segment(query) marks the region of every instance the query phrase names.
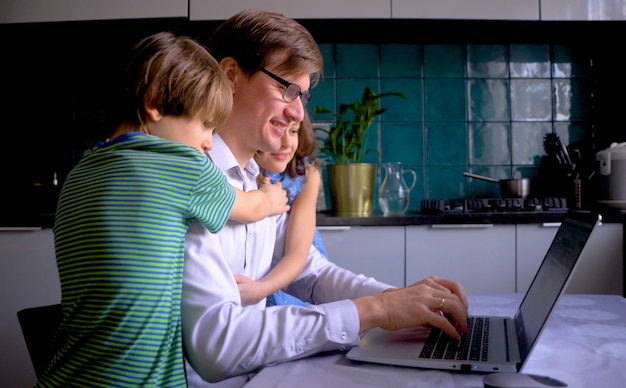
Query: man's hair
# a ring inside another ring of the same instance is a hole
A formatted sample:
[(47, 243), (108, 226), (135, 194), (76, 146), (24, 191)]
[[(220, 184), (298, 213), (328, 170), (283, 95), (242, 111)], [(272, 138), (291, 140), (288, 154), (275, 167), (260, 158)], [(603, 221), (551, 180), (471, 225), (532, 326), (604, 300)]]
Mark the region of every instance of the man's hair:
[(155, 109), (163, 115), (177, 116), (191, 119), (198, 118), (208, 121), (206, 126), (219, 127), (227, 120), (232, 108), (232, 91), (229, 82), (218, 63), (202, 45), (187, 36), (176, 36), (169, 32), (160, 32), (144, 38), (127, 54), (121, 88), (123, 108), (120, 112), (120, 120), (139, 130), (144, 130), (146, 121), (146, 109), (150, 108)]
[(323, 67), (322, 55), (317, 44), (310, 33), (299, 23), (280, 14), (257, 9), (249, 9), (240, 12), (223, 22), (215, 31), (209, 41), (208, 47), (212, 55), (219, 61), (227, 57), (234, 58), (243, 72), (250, 76), (264, 67), (272, 67), (286, 74), (309, 74), (311, 79), (311, 85), (315, 86), (319, 80)]

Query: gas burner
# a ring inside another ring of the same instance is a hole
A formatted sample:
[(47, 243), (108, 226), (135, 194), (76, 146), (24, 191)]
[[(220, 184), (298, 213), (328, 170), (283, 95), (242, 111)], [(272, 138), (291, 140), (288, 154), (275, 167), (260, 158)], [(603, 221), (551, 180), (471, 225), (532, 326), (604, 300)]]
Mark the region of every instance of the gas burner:
[(551, 197), (549, 198), (531, 198), (527, 199), (517, 198), (487, 198), (465, 199), (457, 199), (437, 200), (425, 199), (421, 201), (421, 213), (426, 214), (459, 213), (457, 214), (482, 213), (520, 213), (557, 212), (564, 212), (568, 211), (566, 199), (562, 198)]

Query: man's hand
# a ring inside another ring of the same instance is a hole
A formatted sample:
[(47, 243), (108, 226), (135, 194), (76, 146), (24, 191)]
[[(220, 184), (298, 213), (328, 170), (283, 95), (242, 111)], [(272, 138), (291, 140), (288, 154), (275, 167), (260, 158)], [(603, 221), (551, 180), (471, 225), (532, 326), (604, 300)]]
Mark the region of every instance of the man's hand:
[(362, 298), (354, 300), (358, 310), (361, 324), (361, 333), (377, 326), (387, 330), (394, 330), (421, 325), (430, 325), (441, 329), (455, 339), (460, 339), (460, 332), (467, 332), (468, 302), (466, 292), (460, 283), (432, 276), (404, 288), (387, 290), (381, 294)]

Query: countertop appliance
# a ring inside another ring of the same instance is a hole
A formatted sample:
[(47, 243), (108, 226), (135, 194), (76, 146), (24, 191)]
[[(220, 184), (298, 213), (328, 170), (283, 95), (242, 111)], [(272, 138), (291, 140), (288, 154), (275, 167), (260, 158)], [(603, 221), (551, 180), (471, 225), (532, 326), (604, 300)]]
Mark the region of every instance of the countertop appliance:
[(512, 213), (520, 214), (525, 213), (559, 212), (563, 213), (568, 212), (567, 199), (558, 197), (551, 197), (549, 198), (486, 198), (464, 199), (423, 199), (421, 202), (421, 213), (426, 214), (459, 214), (482, 213), (501, 213), (505, 214)]
[(612, 143), (609, 148), (599, 151), (596, 155), (596, 159), (599, 163), (599, 170), (601, 178), (602, 192), (599, 202), (615, 208), (626, 209), (626, 142), (621, 143)]

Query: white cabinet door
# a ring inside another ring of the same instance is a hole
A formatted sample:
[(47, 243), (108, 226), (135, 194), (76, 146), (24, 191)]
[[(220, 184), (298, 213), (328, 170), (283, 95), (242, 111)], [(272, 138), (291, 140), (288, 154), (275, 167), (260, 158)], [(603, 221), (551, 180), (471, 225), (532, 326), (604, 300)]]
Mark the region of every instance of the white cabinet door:
[(541, 20), (563, 20), (582, 21), (589, 20), (591, 21), (626, 20), (626, 0), (540, 0)]
[(27, 308), (59, 303), (61, 299), (60, 284), (54, 250), (54, 242), (52, 229), (29, 231), (0, 231), (0, 312), (0, 341), (2, 348), (0, 355), (0, 387), (31, 387), (35, 384), (36, 378), (17, 318), (17, 311)]
[(221, 0), (189, 0), (189, 20), (224, 20), (238, 12), (250, 8), (259, 8), (283, 14), (288, 17), (296, 19), (335, 19), (342, 18), (346, 19), (391, 18), (390, 0), (344, 0), (340, 1), (332, 0), (236, 0), (225, 1)]
[(88, 0), (2, 0), (0, 4), (0, 23), (56, 22), (61, 21), (120, 19), (180, 17), (188, 17), (188, 0)]
[(328, 227), (320, 226), (319, 229), (331, 261), (342, 267), (358, 274), (363, 274), (397, 287), (404, 287), (404, 226), (349, 226)]
[(515, 225), (485, 225), (469, 224), (462, 225), (406, 226), (406, 285), (411, 284), (430, 275), (435, 275), (455, 280), (461, 282), (469, 293), (491, 292), (515, 292)]
[(539, 6), (537, 0), (392, 0), (392, 18), (421, 19), (467, 19), (490, 20), (539, 20)]
[[(624, 291), (623, 232), (623, 225), (618, 223), (603, 223), (597, 227), (584, 248), (575, 271), (565, 293), (582, 294), (614, 294), (623, 295)], [(557, 231), (556, 227), (548, 228), (537, 225), (517, 225), (517, 261), (518, 281), (517, 292), (525, 292), (530, 284), (550, 245)]]

